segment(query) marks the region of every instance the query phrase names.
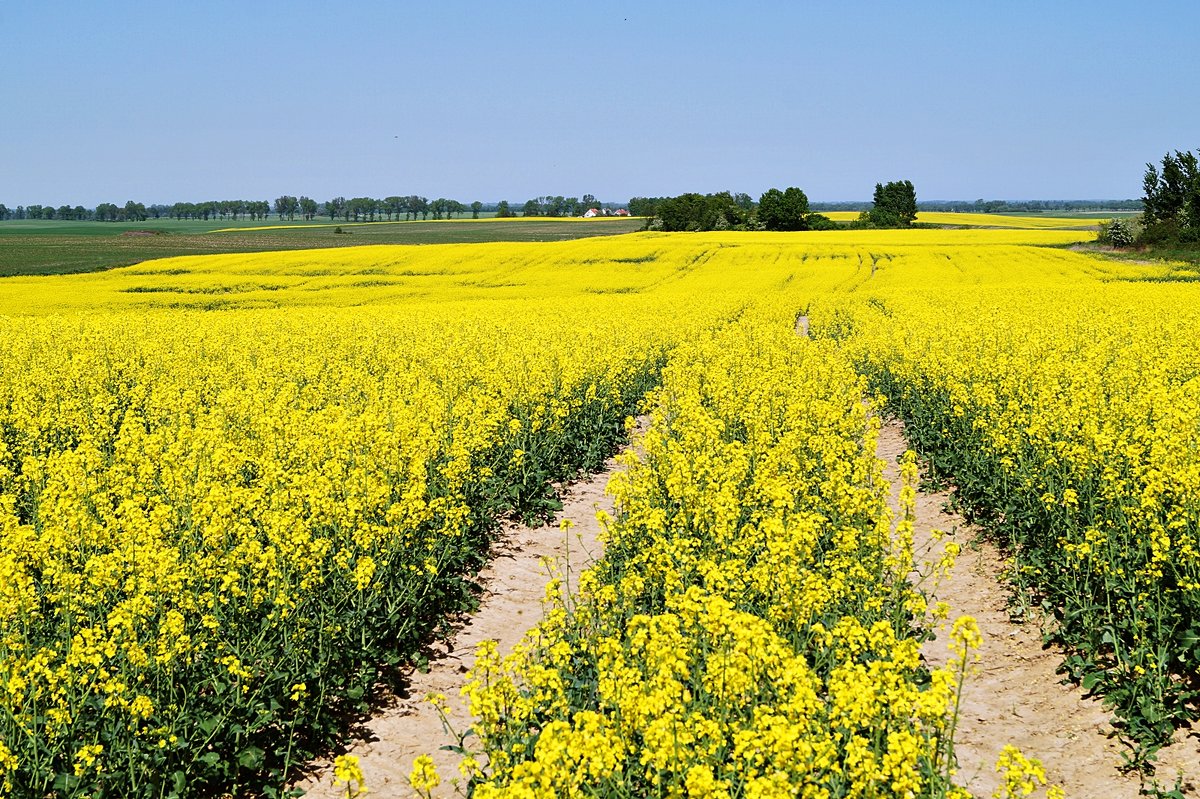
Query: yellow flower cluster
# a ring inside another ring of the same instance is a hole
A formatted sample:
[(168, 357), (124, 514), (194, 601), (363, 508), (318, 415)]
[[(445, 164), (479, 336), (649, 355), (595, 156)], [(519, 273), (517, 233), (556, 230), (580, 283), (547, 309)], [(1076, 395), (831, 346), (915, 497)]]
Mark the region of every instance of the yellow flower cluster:
[(1045, 770), (1039, 761), (1029, 759), (1015, 747), (1007, 745), (1003, 749), (996, 765), (996, 772), (1003, 776), (1004, 782), (995, 789), (992, 799), (1024, 799), (1031, 796), (1043, 786), (1046, 786), (1046, 799), (1064, 799), (1064, 792), (1056, 786), (1047, 785)]
[(422, 755), (415, 759), (410, 776), (410, 783), (416, 792), (418, 796), (427, 797), (431, 796), (431, 791), (440, 784), (440, 777), (431, 758), (427, 755)]
[(364, 782), (364, 776), (357, 756), (351, 755), (340, 755), (335, 758), (333, 770), (335, 783), (345, 783), (345, 789), (346, 799), (353, 799), (368, 792)]

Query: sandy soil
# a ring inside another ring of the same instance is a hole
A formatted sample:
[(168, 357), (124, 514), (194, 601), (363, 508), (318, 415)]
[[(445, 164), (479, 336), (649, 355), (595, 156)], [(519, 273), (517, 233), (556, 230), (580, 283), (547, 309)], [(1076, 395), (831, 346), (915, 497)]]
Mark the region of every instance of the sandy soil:
[[(461, 792), (451, 780), (459, 780), (459, 755), (439, 749), (459, 742), (446, 732), (437, 711), (423, 698), (431, 692), (445, 695), (449, 708), (448, 717), (455, 731), (466, 732), (471, 722), (469, 711), (459, 692), (474, 661), (475, 648), (483, 641), (496, 640), (501, 653), (506, 655), (528, 630), (541, 619), (543, 591), (551, 578), (561, 578), (573, 592), (580, 572), (602, 552), (597, 511), (613, 511), (613, 499), (605, 494), (606, 482), (618, 466), (610, 459), (604, 471), (559, 489), (563, 505), (554, 524), (538, 528), (507, 524), (495, 556), (479, 577), (485, 591), (481, 607), (461, 628), (449, 645), (442, 645), (426, 673), (412, 672), (407, 695), (389, 698), (381, 712), (363, 724), (360, 737), (348, 749), (348, 753), (358, 756), (371, 799), (416, 796), (408, 781), (415, 758), (426, 753), (434, 759), (443, 783), (433, 795), (452, 796)], [(345, 797), (345, 783), (339, 792), (333, 782), (330, 762), (315, 763), (311, 777), (297, 785), (313, 797)], [(558, 524), (566, 518), (574, 525), (567, 534)]]
[[(1068, 797), (1116, 799), (1139, 796), (1139, 777), (1120, 773), (1123, 749), (1099, 700), (1086, 698), (1076, 685), (1064, 685), (1056, 670), (1063, 657), (1055, 648), (1044, 648), (1037, 624), (1013, 624), (1007, 611), (1008, 590), (999, 579), (1005, 565), (998, 551), (960, 516), (946, 511), (949, 493), (919, 491), (916, 502), (915, 547), (918, 559), (939, 559), (942, 543), (932, 544), (931, 530), (949, 532), (946, 541), (957, 541), (963, 548), (950, 578), (942, 582), (934, 597), (951, 605), (950, 622), (961, 615), (975, 616), (983, 636), (979, 673), (966, 683), (956, 736), (960, 783), (978, 796), (990, 797), (997, 784), (994, 766), (1003, 746), (1010, 743), (1043, 762), (1049, 780), (1063, 788)], [(1180, 732), (1174, 744), (1160, 752), (1157, 779), (1170, 789), (1181, 770), (1185, 775), (1185, 796), (1197, 795), (1195, 783), (1200, 776), (1200, 738)], [(900, 488), (897, 459), (907, 448), (901, 423), (892, 422), (882, 429), (877, 454), (887, 465), (886, 476), (892, 484), (893, 509)], [(948, 627), (923, 648), (930, 665), (941, 666), (948, 660)]]

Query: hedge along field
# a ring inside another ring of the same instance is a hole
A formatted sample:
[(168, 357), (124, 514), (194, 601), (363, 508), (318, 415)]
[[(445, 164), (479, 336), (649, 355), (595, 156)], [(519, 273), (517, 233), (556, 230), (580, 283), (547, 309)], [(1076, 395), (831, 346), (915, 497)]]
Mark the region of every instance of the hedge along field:
[[(804, 386), (860, 368), (899, 402), (899, 388), (880, 379), (886, 359), (900, 360), (911, 320), (873, 316), (894, 292), (941, 302), (923, 288), (934, 278), (983, 303), (1011, 302), (1016, 285), (1087, 284), (1102, 299), (1120, 278), (1161, 276), (1161, 267), (1117, 265), (1032, 244), (1064, 244), (1091, 235), (1056, 231), (919, 231), (809, 234), (651, 234), (564, 243), (383, 247), (166, 259), (94, 275), (6, 279), (0, 301), (0, 440), (0, 646), (0, 775), (14, 794), (181, 796), (236, 791), (277, 792), (296, 763), (327, 747), (390, 665), (411, 661), (448, 612), (471, 605), (466, 577), (482, 561), (498, 513), (543, 514), (555, 505), (547, 481), (599, 463), (623, 433), (625, 419), (660, 382), (649, 406), (671, 409), (688, 370), (716, 382), (693, 342), (741, 342), (777, 368), (740, 372), (725, 401), (701, 386), (704, 412), (661, 410), (655, 427), (694, 446), (770, 464), (792, 479), (796, 463), (819, 463), (823, 449), (802, 449), (788, 430), (818, 405), (771, 388), (793, 370)], [(738, 613), (760, 613), (765, 637), (827, 705), (837, 664), (866, 670), (921, 635), (921, 608), (894, 579), (906, 569), (879, 549), (870, 473), (854, 447), (870, 432), (856, 405), (866, 385), (840, 377), (821, 393), (830, 446), (853, 470), (817, 491), (803, 481), (776, 501), (733, 486), (720, 496), (727, 519), (761, 520), (788, 506), (814, 527), (813, 569), (831, 568), (820, 555), (857, 530), (877, 575), (821, 610), (884, 636), (878, 647), (816, 662), (841, 633), (810, 644), (803, 636), (831, 621), (771, 594), (727, 596), (698, 575), (718, 532), (700, 519), (683, 549), (696, 555), (687, 579)], [(882, 792), (911, 778), (935, 793), (946, 788), (947, 730), (925, 716), (888, 726), (899, 738), (866, 741), (864, 775)], [(662, 538), (664, 563), (673, 557), (674, 505), (629, 534)], [(897, 690), (933, 705), (919, 665), (896, 663)], [(825, 344), (796, 340), (792, 323), (807, 310)], [(665, 604), (665, 584), (650, 588), (644, 616), (684, 611)], [(756, 418), (746, 401), (790, 410), (776, 420)], [(767, 548), (792, 541), (767, 524), (760, 534)], [(867, 497), (849, 510), (839, 504), (842, 489)], [(1168, 298), (1178, 286), (1145, 284), (1141, 289)]]

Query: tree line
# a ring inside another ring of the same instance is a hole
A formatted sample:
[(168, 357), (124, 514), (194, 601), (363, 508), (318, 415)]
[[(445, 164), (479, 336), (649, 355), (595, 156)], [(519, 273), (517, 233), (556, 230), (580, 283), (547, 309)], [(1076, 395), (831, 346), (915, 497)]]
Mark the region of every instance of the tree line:
[(79, 205), (74, 206), (64, 205), (59, 207), (38, 205), (21, 206), (11, 209), (0, 202), (0, 221), (9, 219), (22, 220), (54, 219), (70, 221), (124, 221), (129, 220), (140, 221), (150, 218), (159, 218), (166, 215), (166, 206), (152, 206), (148, 209), (144, 204), (129, 201), (123, 207), (112, 203), (102, 203), (92, 209)]
[(365, 197), (346, 198), (338, 197), (321, 202), (305, 196), (282, 195), (273, 201), (229, 200), (146, 205), (131, 200), (122, 206), (111, 203), (102, 203), (91, 209), (81, 206), (28, 205), (12, 208), (0, 203), (0, 220), (47, 220), (125, 222), (139, 222), (151, 219), (201, 220), (240, 219), (263, 220), (274, 214), (277, 218), (313, 220), (327, 215), (333, 221), (340, 217), (346, 221), (386, 221), (459, 218), (469, 211), (475, 219), (484, 211), (493, 211), (497, 207), (477, 201), (469, 204), (444, 198), (430, 199), (418, 195), (388, 197), (381, 199)]
[[(383, 221), (461, 218), (469, 210), (475, 219), (483, 212), (494, 212), (497, 217), (536, 216), (557, 217), (580, 216), (592, 208), (600, 210), (617, 206), (601, 202), (591, 193), (578, 198), (549, 194), (532, 198), (518, 206), (503, 200), (497, 203), (474, 202), (467, 204), (444, 198), (430, 199), (418, 195), (392, 196), (380, 199), (367, 197), (337, 197), (321, 202), (305, 196), (284, 195), (272, 201), (230, 200), (146, 205), (129, 200), (123, 206), (105, 202), (92, 209), (79, 205), (33, 205), (11, 208), (0, 203), (0, 220), (29, 219), (124, 222), (166, 218), (197, 220), (263, 220), (273, 215), (283, 220), (328, 218), (332, 221)], [(916, 201), (917, 210), (992, 213), (1017, 213), (1063, 211), (1144, 210), (1144, 200), (1050, 200), (1016, 201), (978, 199), (970, 201)], [(756, 202), (746, 193), (723, 192), (713, 195), (694, 195), (708, 198), (709, 209), (698, 213), (704, 225), (722, 218), (731, 227), (753, 224)], [(831, 211), (870, 212), (880, 205), (875, 202), (809, 202), (808, 213)], [(632, 197), (626, 206), (631, 216), (654, 218), (661, 203), (675, 197)], [(1168, 155), (1161, 172), (1155, 167), (1157, 176), (1170, 184), (1180, 167), (1177, 156)], [(862, 223), (887, 226), (877, 213), (874, 221)], [(685, 202), (696, 207), (695, 196)]]
[(788, 231), (840, 229), (845, 227), (860, 228), (911, 227), (918, 211), (915, 190), (910, 180), (876, 184), (873, 203), (853, 222), (842, 225), (813, 210), (805, 193), (797, 187), (767, 189), (756, 202), (748, 194), (725, 191), (713, 194), (686, 193), (675, 197), (635, 197), (630, 200), (628, 209), (632, 215), (648, 217), (647, 229), (669, 231), (754, 230)]
[[(585, 194), (581, 197), (566, 197), (559, 195), (550, 195), (533, 198), (525, 202), (521, 209), (522, 216), (568, 217), (573, 216), (581, 216), (590, 209), (601, 210), (602, 205), (593, 194)], [(501, 203), (510, 216), (514, 216), (506, 201)], [(502, 215), (498, 209), (497, 216)]]
[(590, 209), (604, 210), (606, 206), (589, 193), (578, 197), (544, 195), (527, 200), (519, 212), (506, 200), (495, 203), (472, 202), (468, 204), (448, 198), (430, 199), (421, 195), (391, 196), (383, 198), (355, 197), (349, 199), (339, 196), (321, 202), (306, 196), (283, 195), (272, 201), (238, 200), (219, 200), (146, 205), (131, 200), (122, 206), (111, 203), (102, 203), (92, 209), (80, 205), (72, 206), (33, 205), (11, 208), (0, 203), (0, 220), (44, 220), (138, 222), (152, 219), (203, 220), (265, 220), (272, 214), (281, 220), (311, 220), (327, 216), (332, 222), (340, 218), (347, 222), (417, 220), (462, 218), (468, 211), (474, 219), (484, 212), (494, 212), (498, 217), (531, 216), (565, 217), (582, 215)]

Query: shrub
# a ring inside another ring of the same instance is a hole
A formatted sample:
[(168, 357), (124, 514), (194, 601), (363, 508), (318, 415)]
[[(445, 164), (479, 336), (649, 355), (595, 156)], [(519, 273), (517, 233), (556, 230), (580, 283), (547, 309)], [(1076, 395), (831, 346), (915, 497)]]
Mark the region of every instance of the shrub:
[(905, 221), (899, 214), (889, 209), (876, 206), (870, 211), (866, 213), (872, 225), (879, 228), (895, 228), (905, 226)]
[(842, 228), (842, 226), (825, 215), (817, 213), (811, 213), (806, 218), (809, 229), (814, 230), (837, 230)]
[(1133, 245), (1135, 241), (1135, 237), (1131, 223), (1125, 220), (1117, 218), (1112, 220), (1109, 225), (1108, 233), (1111, 244), (1115, 247), (1129, 247)]

